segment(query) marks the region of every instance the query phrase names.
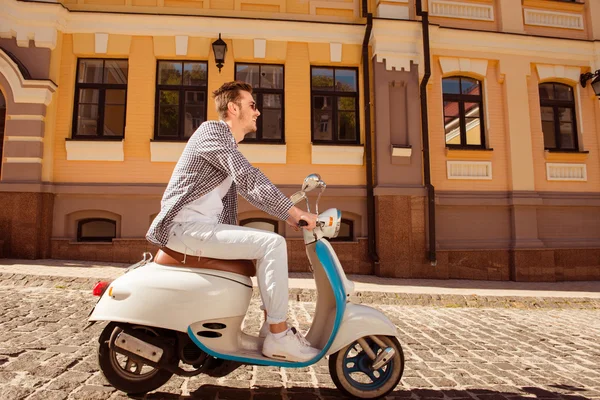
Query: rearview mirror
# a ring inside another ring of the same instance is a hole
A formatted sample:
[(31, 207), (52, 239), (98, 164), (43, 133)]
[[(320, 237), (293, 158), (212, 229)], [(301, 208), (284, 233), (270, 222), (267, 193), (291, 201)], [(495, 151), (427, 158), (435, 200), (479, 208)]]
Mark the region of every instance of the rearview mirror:
[(304, 192), (308, 192), (313, 190), (322, 185), (322, 183), (321, 178), (319, 174), (309, 174), (305, 179), (302, 186), (302, 191)]

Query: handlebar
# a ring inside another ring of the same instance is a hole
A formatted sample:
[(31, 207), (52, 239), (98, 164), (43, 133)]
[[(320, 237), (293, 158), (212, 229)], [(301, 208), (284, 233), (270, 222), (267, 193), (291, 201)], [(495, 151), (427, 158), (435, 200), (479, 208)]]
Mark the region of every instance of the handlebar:
[(303, 226), (308, 226), (308, 222), (304, 220), (301, 220), (298, 222), (298, 226), (302, 227)]

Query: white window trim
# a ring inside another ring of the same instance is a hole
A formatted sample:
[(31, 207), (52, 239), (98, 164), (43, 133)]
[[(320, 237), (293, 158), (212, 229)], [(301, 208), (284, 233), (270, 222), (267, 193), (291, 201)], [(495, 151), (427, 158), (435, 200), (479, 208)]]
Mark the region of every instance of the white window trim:
[[(547, 181), (576, 181), (583, 182), (587, 181), (587, 169), (586, 164), (582, 163), (546, 163)], [(557, 176), (556, 172), (561, 169), (566, 169), (564, 168), (571, 169), (576, 172), (581, 176), (577, 177), (571, 177)]]
[[(494, 9), (493, 5), (473, 3), (442, 0), (429, 0), (429, 4), (430, 15), (434, 17), (439, 17), (465, 19), (473, 20), (494, 21)], [(478, 11), (482, 15), (478, 16)]]
[(179, 159), (187, 143), (188, 142), (172, 142), (150, 141), (151, 162), (177, 162)]
[(287, 144), (272, 144), (250, 143), (240, 143), (239, 145), (240, 152), (252, 163), (277, 164), (286, 164), (287, 158)]
[[(275, 144), (265, 144), (257, 143), (255, 144), (239, 144), (239, 150), (248, 160), (251, 163), (276, 164), (286, 164), (287, 145), (283, 144), (281, 145)], [(151, 150), (151, 162), (177, 162), (179, 159), (187, 143), (188, 142), (167, 142), (156, 141), (150, 142)]]
[[(553, 11), (524, 8), (524, 23), (527, 25), (543, 26), (566, 29), (580, 30), (584, 30), (584, 20), (583, 15), (575, 13)], [(575, 22), (575, 24), (568, 23), (570, 21)]]
[(67, 140), (65, 143), (67, 155), (67, 160), (72, 161), (124, 161), (124, 140), (108, 140), (104, 141), (100, 140)]
[(364, 150), (364, 146), (322, 145), (316, 145), (312, 144), (311, 148), (312, 164), (343, 165), (363, 165)]
[[(492, 161), (472, 161), (468, 160), (460, 161), (452, 161), (446, 161), (447, 165), (447, 178), (451, 180), (492, 180)], [(470, 168), (479, 168), (484, 167), (486, 171), (486, 175), (471, 174), (467, 173), (463, 174), (453, 174), (453, 166), (461, 166), (466, 167), (466, 170), (468, 173)]]

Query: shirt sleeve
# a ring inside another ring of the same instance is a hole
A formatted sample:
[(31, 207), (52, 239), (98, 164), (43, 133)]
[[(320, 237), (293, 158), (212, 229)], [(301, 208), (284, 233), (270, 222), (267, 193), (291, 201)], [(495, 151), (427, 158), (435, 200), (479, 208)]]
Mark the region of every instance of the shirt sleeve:
[(232, 177), (233, 182), (235, 182), (238, 193), (256, 207), (282, 220), (286, 220), (289, 216), (288, 211), (293, 205), (290, 199), (283, 194), (261, 171), (251, 165), (239, 150), (231, 132), (223, 122), (207, 122), (202, 125), (197, 133), (199, 135), (196, 148), (200, 156), (217, 169)]

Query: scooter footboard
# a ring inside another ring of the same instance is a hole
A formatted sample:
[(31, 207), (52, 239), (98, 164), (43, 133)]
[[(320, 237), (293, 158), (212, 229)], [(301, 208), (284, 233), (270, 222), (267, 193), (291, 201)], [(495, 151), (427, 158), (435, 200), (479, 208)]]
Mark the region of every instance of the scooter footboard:
[(327, 355), (333, 354), (345, 346), (364, 336), (373, 335), (398, 336), (398, 332), (396, 327), (384, 314), (377, 310), (367, 306), (351, 303), (347, 303), (345, 309), (344, 315), (336, 337), (327, 352)]

